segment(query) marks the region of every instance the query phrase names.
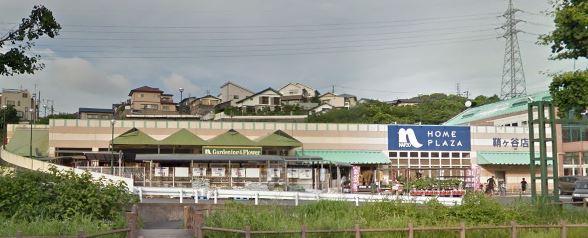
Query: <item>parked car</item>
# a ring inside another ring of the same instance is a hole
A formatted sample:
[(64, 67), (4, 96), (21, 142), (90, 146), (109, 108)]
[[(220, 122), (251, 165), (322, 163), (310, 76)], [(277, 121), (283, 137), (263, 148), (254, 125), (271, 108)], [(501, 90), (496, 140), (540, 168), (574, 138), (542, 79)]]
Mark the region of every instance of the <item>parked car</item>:
[(575, 186), (575, 182), (579, 180), (588, 180), (588, 176), (561, 176), (558, 181), (560, 194), (571, 194), (574, 192)]
[(577, 180), (575, 184), (575, 189), (573, 192), (572, 197), (572, 201), (576, 202), (577, 201), (583, 201), (584, 198), (588, 198), (588, 180)]

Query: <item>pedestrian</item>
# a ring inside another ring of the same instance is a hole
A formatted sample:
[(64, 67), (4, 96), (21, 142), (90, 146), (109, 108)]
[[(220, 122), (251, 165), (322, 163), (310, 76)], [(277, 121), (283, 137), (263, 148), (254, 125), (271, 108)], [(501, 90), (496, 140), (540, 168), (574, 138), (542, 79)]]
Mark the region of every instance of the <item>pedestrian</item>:
[(525, 181), (525, 177), (524, 179), (523, 177), (521, 183), (520, 181), (521, 185), (521, 193), (524, 194), (525, 194), (527, 186), (527, 181)]
[(496, 183), (493, 175), (492, 177), (487, 180), (486, 193), (490, 195), (491, 197), (493, 193), (494, 191), (494, 187), (495, 189)]

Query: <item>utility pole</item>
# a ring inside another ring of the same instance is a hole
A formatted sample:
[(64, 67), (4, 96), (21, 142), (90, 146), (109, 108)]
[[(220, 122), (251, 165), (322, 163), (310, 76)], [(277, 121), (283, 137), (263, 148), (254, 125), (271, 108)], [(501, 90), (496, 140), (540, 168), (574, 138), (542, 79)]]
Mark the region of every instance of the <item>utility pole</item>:
[(332, 94), (335, 94), (335, 85), (332, 85)]
[(461, 94), (460, 85), (458, 81), (456, 84), (456, 94), (457, 96), (461, 96)]
[(517, 33), (521, 31), (516, 28), (518, 23), (523, 21), (515, 17), (516, 12), (521, 11), (513, 7), (513, 0), (509, 0), (508, 8), (502, 16), (507, 20), (500, 28), (505, 30), (505, 32), (501, 37), (505, 38), (505, 50), (503, 68), (501, 88), (501, 99), (507, 99), (526, 95), (526, 85), (525, 78), (519, 46)]

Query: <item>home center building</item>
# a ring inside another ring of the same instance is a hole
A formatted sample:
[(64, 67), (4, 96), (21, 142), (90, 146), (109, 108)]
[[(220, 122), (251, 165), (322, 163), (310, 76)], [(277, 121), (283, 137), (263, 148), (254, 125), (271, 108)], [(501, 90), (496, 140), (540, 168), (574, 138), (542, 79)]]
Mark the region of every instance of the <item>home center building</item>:
[[(298, 123), (131, 120), (116, 121), (96, 120), (55, 119), (47, 126), (38, 126), (33, 131), (33, 156), (58, 160), (62, 163), (85, 168), (93, 171), (114, 172), (126, 175), (127, 169), (134, 169), (131, 175), (146, 186), (191, 186), (196, 178), (206, 178), (212, 187), (240, 187), (249, 182), (265, 182), (283, 185), (288, 184), (317, 189), (338, 188), (345, 177), (350, 178), (355, 186), (367, 186), (373, 182), (386, 184), (400, 177), (434, 177), (443, 179), (456, 178), (463, 179), (466, 187), (473, 189), (484, 183), (489, 176), (495, 176), (506, 185), (508, 190), (518, 190), (520, 179), (529, 177), (529, 159), (528, 130), (523, 119), (528, 105), (520, 99), (512, 99), (467, 110), (441, 126), (429, 125), (337, 124)], [(30, 127), (26, 125), (9, 125), (7, 150), (25, 156), (29, 155)], [(531, 95), (537, 100), (545, 99), (546, 94)], [(125, 168), (117, 172), (119, 164)], [(109, 151), (112, 142), (113, 150)]]

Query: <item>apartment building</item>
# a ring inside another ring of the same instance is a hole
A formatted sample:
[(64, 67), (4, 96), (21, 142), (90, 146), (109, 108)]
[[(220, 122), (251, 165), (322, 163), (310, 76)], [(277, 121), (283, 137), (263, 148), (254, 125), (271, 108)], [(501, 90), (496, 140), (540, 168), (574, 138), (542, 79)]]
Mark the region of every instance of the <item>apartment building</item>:
[(34, 100), (32, 96), (27, 89), (2, 89), (1, 101), (0, 106), (4, 107), (5, 106), (12, 106), (16, 109), (18, 118), (23, 121), (28, 121), (35, 118), (36, 113), (30, 111), (31, 108), (35, 108)]

